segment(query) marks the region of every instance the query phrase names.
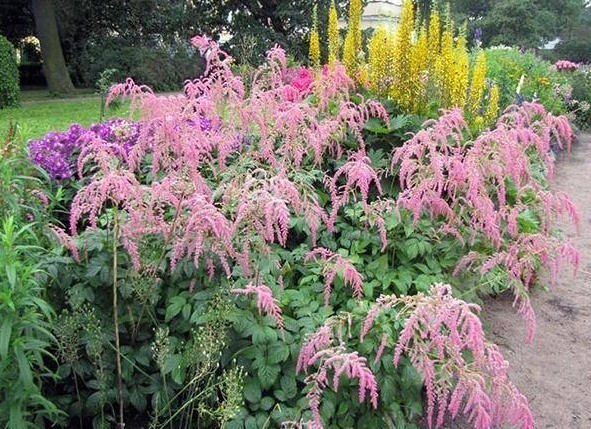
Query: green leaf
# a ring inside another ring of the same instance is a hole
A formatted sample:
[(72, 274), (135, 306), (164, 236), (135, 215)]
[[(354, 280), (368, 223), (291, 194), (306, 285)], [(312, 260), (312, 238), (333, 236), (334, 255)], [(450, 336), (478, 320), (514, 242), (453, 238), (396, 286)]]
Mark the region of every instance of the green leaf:
[(269, 396), (265, 396), (261, 401), (261, 409), (267, 411), (271, 409), (275, 404), (275, 400), (271, 397)]
[(419, 252), (419, 248), (418, 241), (415, 239), (408, 239), (410, 240), (406, 240), (404, 248), (405, 252), (407, 256), (410, 260), (414, 259), (418, 256)]
[(254, 416), (250, 416), (246, 418), (245, 423), (245, 429), (260, 429), (258, 426), (258, 424), (256, 419)]
[(7, 355), (11, 336), (12, 332), (13, 318), (13, 314), (5, 317), (0, 328), (0, 358), (5, 359)]
[(139, 411), (143, 411), (146, 409), (147, 405), (147, 400), (144, 394), (143, 395), (137, 387), (135, 387), (131, 389), (130, 397), (130, 401), (133, 406)]
[(268, 363), (275, 364), (283, 362), (287, 360), (289, 356), (289, 347), (282, 342), (275, 342), (269, 347), (268, 352)]
[(258, 368), (257, 373), (261, 383), (261, 386), (265, 389), (270, 388), (275, 382), (279, 374), (281, 369), (279, 365), (271, 365), (263, 364)]
[(281, 389), (275, 389), (273, 393), (274, 393), (275, 397), (281, 402), (284, 402), (291, 398)]
[(12, 288), (16, 287), (16, 268), (14, 264), (6, 264), (5, 269), (9, 283), (11, 287)]
[[(294, 376), (287, 375), (283, 375), (280, 380), (281, 388), (287, 398), (293, 398), (297, 393), (297, 385)], [(277, 398), (281, 400), (279, 397)]]
[(166, 310), (165, 321), (168, 322), (173, 318), (179, 314), (183, 308), (186, 302), (185, 298), (181, 296), (173, 296), (170, 301), (171, 301)]
[(165, 361), (163, 366), (162, 371), (164, 374), (168, 374), (172, 372), (174, 370), (180, 367), (182, 356), (181, 354), (175, 354), (168, 356)]
[(252, 336), (253, 344), (258, 345), (270, 343), (277, 341), (277, 335), (276, 330), (268, 326), (259, 326), (254, 331)]
[(33, 385), (33, 375), (31, 369), (30, 364), (20, 344), (14, 345), (14, 353), (17, 363), (19, 370), (19, 377), (25, 387), (28, 388)]
[(391, 132), (388, 126), (384, 125), (384, 123), (380, 118), (372, 117), (366, 121), (365, 126), (364, 124), (364, 129), (370, 132), (377, 134), (387, 134)]
[(246, 382), (244, 386), (243, 393), (244, 397), (248, 402), (252, 403), (256, 403), (260, 402), (262, 396), (261, 389), (261, 384), (258, 379), (253, 377), (254, 378), (249, 378)]

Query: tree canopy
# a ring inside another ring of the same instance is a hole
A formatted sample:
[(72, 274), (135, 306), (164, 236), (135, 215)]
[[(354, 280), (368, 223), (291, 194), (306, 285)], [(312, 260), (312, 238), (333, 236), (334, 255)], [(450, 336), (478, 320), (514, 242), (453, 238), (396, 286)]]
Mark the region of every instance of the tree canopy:
[(478, 28), (482, 28), (482, 40), (485, 45), (503, 44), (508, 45), (521, 45), (527, 47), (538, 47), (545, 41), (569, 34), (575, 28), (586, 5), (586, 0), (451, 0), (451, 6), (456, 20), (467, 20), (472, 31)]

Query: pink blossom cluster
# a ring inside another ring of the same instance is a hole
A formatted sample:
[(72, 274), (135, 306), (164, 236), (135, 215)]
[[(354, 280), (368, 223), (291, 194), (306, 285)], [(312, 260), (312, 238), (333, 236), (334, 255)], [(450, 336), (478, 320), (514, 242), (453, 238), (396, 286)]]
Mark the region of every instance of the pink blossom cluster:
[[(485, 275), (493, 267), (501, 267), (506, 270), (510, 279), (520, 283), (515, 291), (529, 328), (528, 339), (532, 338), (534, 327), (531, 308), (525, 309), (529, 301), (525, 293), (535, 281), (534, 274), (540, 264), (556, 274), (563, 262), (571, 263), (576, 269), (579, 260), (578, 253), (570, 244), (559, 239), (551, 232), (557, 216), (565, 215), (578, 225), (579, 217), (573, 204), (566, 195), (549, 191), (536, 175), (539, 164), (551, 178), (555, 169), (551, 150), (553, 146), (569, 149), (574, 136), (566, 118), (552, 116), (539, 104), (524, 102), (522, 106), (511, 106), (506, 110), (494, 129), (484, 132), (471, 141), (467, 124), (459, 109), (446, 112), (437, 120), (426, 123), (426, 127), (393, 153), (392, 169), (398, 168), (402, 192), (398, 199), (398, 206), (412, 212), (416, 221), (425, 213), (443, 222), (442, 232), (454, 234), (461, 242), (487, 241), (496, 251), (491, 255), (470, 253), (460, 263), (455, 273), (469, 267)], [(536, 234), (520, 231), (519, 224), (521, 218), (532, 211), (540, 227)]]
[(400, 297), (383, 295), (369, 311), (362, 329), (362, 338), (372, 327), (376, 317), (382, 313), (393, 313), (396, 318), (407, 318), (394, 350), (394, 364), (398, 365), (402, 356), (406, 356), (423, 377), (427, 395), (427, 423), (429, 427), (442, 427), (447, 414), (453, 419), (462, 413), (475, 429), (488, 429), (506, 424), (516, 425), (523, 429), (534, 429), (533, 417), (527, 400), (508, 379), (508, 364), (496, 346), (487, 342), (478, 314), (479, 306), (454, 298), (450, 286), (436, 283), (428, 294)]
[(567, 60), (558, 60), (554, 65), (558, 71), (574, 71), (580, 68), (580, 64)]
[[(265, 250), (270, 243), (286, 244), (291, 217), (295, 215), (305, 217), (313, 240), (321, 225), (332, 228), (329, 217), (319, 203), (313, 187), (304, 187), (298, 179), (304, 163), (320, 164), (325, 156), (339, 158), (345, 154), (339, 142), (350, 132), (359, 137), (359, 148), (329, 184), (335, 211), (342, 207), (356, 186), (366, 201), (372, 180), (379, 190), (377, 176), (363, 152), (362, 127), (370, 116), (387, 117), (383, 107), (371, 101), (354, 104), (350, 100), (350, 91), (355, 87), (341, 65), (333, 67), (314, 77), (308, 69), (298, 69), (295, 74), (287, 67), (285, 53), (277, 47), (268, 52), (268, 64), (259, 70), (248, 96), (241, 78), (230, 70), (231, 58), (205, 37), (197, 37), (192, 40), (207, 60), (205, 74), (198, 79), (186, 82), (184, 95), (157, 97), (149, 88), (136, 85), (130, 80), (113, 88), (111, 96), (130, 96), (133, 107), (140, 110), (142, 127), (136, 144), (126, 156), (125, 162), (116, 162), (112, 145), (96, 137), (90, 140), (78, 158), (78, 172), (81, 179), (90, 170), (90, 181), (73, 199), (69, 231), (75, 236), (84, 218), (93, 228), (106, 204), (117, 204), (123, 214), (123, 241), (137, 269), (141, 265), (139, 247), (142, 237), (148, 234), (161, 236), (172, 248), (171, 262), (173, 266), (183, 257), (191, 257), (197, 266), (203, 261), (210, 268), (217, 261), (229, 275), (231, 261), (238, 263), (246, 274), (250, 272), (250, 253), (254, 250)], [(148, 168), (153, 181), (138, 180), (140, 173)], [(346, 179), (346, 186), (339, 193), (337, 181), (342, 174)], [(317, 97), (316, 105), (302, 98), (313, 91)], [(208, 127), (196, 127), (190, 124), (197, 120), (208, 122)], [(203, 172), (215, 178), (215, 183), (204, 177)], [(239, 162), (249, 158), (248, 168)]]
[[(297, 372), (307, 372), (311, 367), (318, 366), (317, 371), (309, 375), (305, 381), (308, 388), (307, 397), (309, 407), (312, 412), (313, 419), (306, 425), (311, 429), (323, 429), (324, 427), (320, 413), (320, 406), (323, 393), (330, 385), (335, 392), (339, 390), (340, 379), (343, 375), (348, 379), (357, 379), (359, 384), (358, 391), (358, 399), (361, 404), (367, 399), (375, 410), (378, 406), (379, 397), (377, 381), (373, 373), (367, 366), (367, 359), (356, 352), (347, 352), (338, 320), (329, 319), (317, 332), (311, 335), (301, 348), (297, 366)], [(338, 345), (334, 345), (335, 340), (338, 340)], [(335, 329), (338, 333), (335, 339)]]
[(326, 306), (330, 299), (331, 289), (337, 274), (340, 273), (345, 284), (352, 288), (354, 298), (363, 298), (363, 280), (362, 276), (348, 259), (340, 255), (325, 248), (318, 247), (312, 250), (306, 256), (306, 261), (316, 259), (322, 261), (323, 265), (323, 275), (325, 279), (324, 296)]

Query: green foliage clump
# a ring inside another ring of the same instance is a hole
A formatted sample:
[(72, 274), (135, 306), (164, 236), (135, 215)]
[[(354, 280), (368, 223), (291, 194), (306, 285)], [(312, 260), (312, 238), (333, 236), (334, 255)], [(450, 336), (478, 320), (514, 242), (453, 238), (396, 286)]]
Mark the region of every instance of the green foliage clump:
[(19, 128), (11, 124), (7, 135), (0, 144), (0, 426), (19, 429), (44, 427), (44, 421), (56, 421), (62, 414), (53, 402), (41, 392), (54, 378), (53, 368), (54, 358), (52, 354), (53, 336), (50, 331), (55, 315), (49, 301), (44, 279), (45, 271), (42, 262), (48, 248), (52, 248), (44, 233), (44, 225), (47, 221), (46, 210), (52, 210), (53, 202), (38, 188), (41, 181), (28, 161), (23, 146), (18, 142)]
[(587, 38), (578, 38), (562, 41), (556, 46), (555, 51), (557, 56), (562, 59), (567, 59), (574, 62), (591, 63), (591, 41)]
[(487, 77), (496, 83), (500, 90), (500, 106), (503, 108), (517, 101), (516, 91), (522, 75), (524, 76), (524, 82), (521, 88), (521, 94), (524, 100), (536, 100), (545, 106), (547, 110), (555, 114), (561, 114), (566, 112), (565, 99), (559, 96), (561, 87), (568, 83), (566, 76), (562, 75), (552, 68), (550, 63), (529, 52), (524, 53), (514, 48), (498, 47), (500, 48), (490, 48), (485, 50), (488, 70)]
[(105, 69), (117, 69), (117, 73), (110, 75), (111, 82), (122, 81), (128, 77), (133, 78), (136, 82), (147, 85), (157, 91), (176, 91), (181, 89), (184, 81), (199, 76), (202, 70), (201, 61), (193, 49), (182, 44), (174, 45), (164, 45), (144, 43), (130, 44), (124, 40), (106, 37), (85, 46), (79, 60), (75, 67), (81, 71), (82, 82), (95, 83), (100, 79)]
[(571, 76), (572, 94), (569, 109), (574, 115), (574, 120), (577, 126), (583, 129), (589, 129), (591, 126), (591, 69), (585, 67), (578, 70)]
[(0, 109), (18, 106), (20, 90), (19, 85), (19, 75), (16, 57), (16, 53), (14, 47), (5, 37), (0, 35)]

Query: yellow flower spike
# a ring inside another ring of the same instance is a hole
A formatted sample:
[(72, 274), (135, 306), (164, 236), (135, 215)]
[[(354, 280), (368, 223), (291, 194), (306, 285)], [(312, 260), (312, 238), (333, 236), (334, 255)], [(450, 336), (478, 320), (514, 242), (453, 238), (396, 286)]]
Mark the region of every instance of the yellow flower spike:
[(441, 25), (439, 12), (434, 8), (430, 16), (428, 30), (428, 52), (427, 59), (428, 63), (433, 69), (439, 57), (441, 49)]
[(392, 82), (393, 74), (392, 68), (393, 64), (392, 53), (392, 37), (384, 28), (379, 27), (373, 34), (368, 43), (368, 59), (370, 88), (377, 94), (383, 96), (388, 94)]
[(362, 37), (361, 20), (363, 9), (362, 0), (350, 0), (349, 9), (348, 26), (344, 44), (343, 55), (343, 62), (350, 76), (355, 77), (355, 74), (359, 65), (359, 56), (361, 49)]
[(492, 84), (489, 95), (489, 100), (485, 115), (485, 119), (486, 125), (490, 126), (494, 124), (498, 118), (500, 98), (500, 92), (499, 88), (497, 84)]
[(314, 5), (313, 12), (313, 23), (312, 30), (310, 35), (309, 54), (309, 59), (312, 66), (316, 68), (320, 67), (321, 62), (320, 41), (318, 26), (317, 9), (317, 5)]
[(478, 131), (482, 131), (485, 127), (485, 119), (482, 117), (484, 116), (477, 115), (472, 122), (474, 130)]
[(356, 77), (357, 82), (364, 88), (370, 88), (371, 84), (370, 79), (369, 68), (368, 64), (363, 64), (359, 65)]
[(411, 105), (411, 112), (418, 113), (425, 107), (424, 103), (426, 84), (425, 77), (428, 72), (427, 52), (428, 50), (428, 40), (426, 28), (420, 29), (416, 43), (412, 47), (411, 52), (410, 73)]
[(451, 94), (451, 107), (459, 107), (463, 109), (466, 103), (469, 80), (469, 55), (467, 49), (467, 42), (465, 32), (465, 30), (462, 30), (454, 48), (454, 53), (455, 61), (453, 68), (450, 96)]
[(446, 25), (441, 37), (441, 44), (440, 53), (436, 63), (436, 71), (435, 76), (439, 86), (441, 100), (443, 107), (450, 107), (454, 104), (452, 102), (451, 89), (453, 86), (455, 67), (453, 32), (453, 27), (448, 18), (446, 20)]
[(328, 29), (327, 33), (328, 41), (328, 63), (332, 65), (339, 59), (340, 42), (338, 20), (338, 16), (336, 8), (335, 1), (333, 0), (330, 7), (329, 11), (328, 20)]
[(468, 100), (468, 106), (470, 117), (475, 118), (480, 114), (483, 96), (485, 91), (487, 66), (486, 63), (486, 57), (484, 51), (480, 50), (477, 55), (472, 74), (472, 79), (470, 87), (470, 92)]
[(403, 4), (400, 21), (396, 33), (394, 55), (393, 54), (395, 81), (391, 93), (392, 96), (404, 110), (409, 111), (412, 106), (412, 94), (410, 86), (411, 76), (411, 60), (412, 38), (415, 23), (414, 20), (414, 12), (412, 0), (405, 0)]

